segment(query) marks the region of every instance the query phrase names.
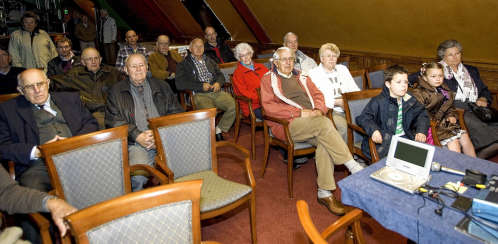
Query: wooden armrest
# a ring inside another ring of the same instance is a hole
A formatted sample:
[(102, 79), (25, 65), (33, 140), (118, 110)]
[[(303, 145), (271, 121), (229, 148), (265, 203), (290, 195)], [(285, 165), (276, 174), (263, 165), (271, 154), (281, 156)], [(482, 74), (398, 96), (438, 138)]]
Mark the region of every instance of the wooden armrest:
[(138, 170), (143, 170), (148, 172), (159, 180), (161, 184), (169, 184), (168, 177), (167, 177), (159, 171), (148, 165), (140, 164), (136, 164), (138, 165), (131, 165), (130, 167), (130, 171), (132, 172)]
[[(254, 190), (255, 186), (255, 179), (254, 177), (252, 168), (249, 157), (249, 151), (245, 148), (239, 145), (229, 141), (218, 141), (220, 142), (216, 142), (216, 148), (227, 147), (231, 147), (235, 149), (240, 153), (243, 155), (244, 160), (244, 164), (247, 175), (246, 175), (250, 185)], [(225, 153), (229, 155), (231, 154), (229, 153)]]
[(222, 244), (220, 242), (214, 241), (202, 241), (201, 244)]
[(163, 159), (159, 157), (160, 156), (156, 154), (155, 159), (156, 164), (155, 164), (157, 168), (158, 168), (163, 172), (165, 173), (168, 179), (169, 183), (173, 183), (174, 181), (174, 172), (168, 168), (166, 164)]
[(361, 134), (364, 136), (369, 136), (362, 127), (359, 126), (354, 124), (349, 124), (348, 122), (348, 127)]
[(331, 108), (327, 109), (327, 114), (325, 116), (329, 118), (332, 123), (334, 127), (334, 128), (338, 129), (337, 128), (333, 119), (333, 109), (329, 109)]
[(458, 118), (460, 125), (462, 129), (467, 131), (468, 133), (468, 130), (466, 126), (465, 120), (464, 118), (465, 110), (460, 108), (457, 108), (456, 110), (458, 114)]
[(249, 98), (245, 96), (239, 95), (235, 95), (234, 93), (234, 97), (236, 100), (240, 100), (250, 103), (252, 103), (252, 100)]
[(267, 120), (277, 123), (281, 124), (283, 126), (288, 126), (289, 122), (286, 120), (280, 119), (266, 115), (264, 115), (264, 119)]
[(49, 220), (48, 220), (39, 213), (30, 213), (28, 215), (30, 219), (31, 220), (35, 223), (38, 228), (42, 239), (42, 243), (52, 243), (52, 239), (51, 239), (49, 231), (50, 224)]
[(348, 226), (349, 226), (353, 223), (360, 220), (362, 217), (362, 210), (356, 208), (349, 212), (345, 215), (341, 217), (336, 221), (324, 230), (321, 235), (326, 239), (332, 234), (334, 233), (341, 228)]
[(12, 161), (8, 161), (8, 171), (10, 176), (14, 181), (16, 177), (15, 174), (15, 163)]

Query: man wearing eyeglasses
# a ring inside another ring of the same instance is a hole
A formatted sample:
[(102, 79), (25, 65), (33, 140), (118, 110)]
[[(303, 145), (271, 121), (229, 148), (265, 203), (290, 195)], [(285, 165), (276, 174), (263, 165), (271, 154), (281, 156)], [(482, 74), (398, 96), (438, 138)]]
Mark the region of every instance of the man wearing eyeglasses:
[[(316, 146), (316, 167), (318, 175), (317, 179), (318, 191), (317, 196), (318, 202), (325, 206), (332, 214), (343, 215), (345, 210), (341, 202), (334, 197), (333, 192), (336, 188), (334, 177), (334, 166), (343, 164), (353, 173), (360, 171), (364, 167), (354, 160), (348, 148), (335, 128), (331, 120), (326, 117), (327, 109), (323, 95), (310, 79), (294, 69), (295, 54), (293, 50), (287, 47), (280, 47), (273, 55), (276, 71), (265, 74), (261, 80), (261, 93), (262, 105), (266, 115), (288, 121), (290, 136), (294, 142), (306, 142)], [(280, 139), (285, 139), (284, 127), (274, 122), (267, 121), (274, 136)]]
[(47, 192), (52, 188), (46, 166), (41, 158), (41, 154), (38, 146), (70, 137), (96, 131), (98, 127), (97, 122), (83, 105), (77, 93), (49, 93), (48, 89), (50, 81), (46, 76), (44, 72), (38, 69), (29, 69), (18, 75), (18, 90), (22, 95), (0, 104), (0, 154), (3, 159), (12, 160), (16, 163), (16, 176), (21, 185)]
[(74, 67), (67, 73), (63, 76), (59, 75), (52, 77), (54, 91), (72, 91), (79, 92), (81, 100), (92, 114), (98, 121), (100, 129), (104, 129), (104, 122), (105, 102), (108, 92), (112, 86), (119, 81), (120, 73), (118, 70), (111, 66), (102, 64), (102, 59), (99, 52), (94, 47), (83, 49), (81, 63), (83, 64)]
[(47, 69), (47, 76), (51, 78), (55, 75), (67, 73), (71, 68), (75, 66), (80, 64), (80, 57), (75, 55), (72, 51), (72, 42), (68, 38), (64, 37), (56, 41), (56, 45), (58, 56), (49, 61)]

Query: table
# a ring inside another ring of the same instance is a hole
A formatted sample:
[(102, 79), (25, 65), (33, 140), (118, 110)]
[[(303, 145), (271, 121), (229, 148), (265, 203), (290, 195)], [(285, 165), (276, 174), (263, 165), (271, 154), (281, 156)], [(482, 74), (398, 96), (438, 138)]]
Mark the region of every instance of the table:
[[(386, 228), (396, 232), (418, 243), (449, 243), (453, 244), (462, 243), (481, 243), (481, 242), (454, 229), (455, 225), (463, 218), (463, 214), (452, 209), (444, 208), (442, 216), (436, 215), (434, 211), (439, 206), (434, 202), (426, 199), (424, 204), (424, 200), (420, 195), (410, 194), (370, 178), (371, 173), (385, 166), (385, 158), (353, 175), (349, 176), (338, 182), (342, 195), (342, 203), (362, 209), (369, 214), (377, 221)], [(433, 161), (438, 162), (447, 167), (460, 170), (471, 169), (478, 170), (488, 175), (498, 174), (498, 164), (488, 161), (469, 157), (463, 154), (436, 147)], [(433, 186), (440, 186), (449, 181), (455, 182), (461, 180), (462, 176), (455, 175), (443, 172), (431, 172), (432, 178), (429, 184)], [(480, 193), (477, 189), (469, 188), (463, 195), (467, 197), (474, 197)], [(455, 199), (443, 196), (446, 205), (451, 205)]]

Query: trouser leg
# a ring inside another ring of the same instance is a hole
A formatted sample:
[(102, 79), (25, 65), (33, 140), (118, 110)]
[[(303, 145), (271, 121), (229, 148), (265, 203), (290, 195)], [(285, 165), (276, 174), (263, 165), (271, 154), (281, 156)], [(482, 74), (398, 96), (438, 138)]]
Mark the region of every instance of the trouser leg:
[(233, 124), (235, 120), (236, 111), (235, 110), (235, 102), (232, 96), (224, 91), (220, 91), (216, 93), (213, 93), (215, 106), (219, 109), (224, 111), (224, 112), (218, 124), (218, 127), (224, 132), (228, 132)]
[(289, 129), (293, 140), (297, 142), (303, 142), (305, 141), (316, 145), (316, 164), (318, 177), (317, 178), (317, 184), (320, 189), (333, 190), (336, 188), (334, 177), (334, 164), (343, 164), (353, 158), (346, 145), (328, 118), (324, 116), (314, 116), (316, 117), (300, 118), (294, 119), (290, 124)]
[[(128, 146), (129, 154), (129, 165), (143, 164), (151, 166), (154, 166), (154, 158), (156, 154), (156, 150), (148, 150), (140, 145), (138, 144)], [(147, 175), (148, 177), (148, 172), (133, 172), (133, 176), (131, 178), (132, 190), (135, 191), (141, 190), (148, 180)]]
[(335, 112), (334, 110), (332, 118), (333, 116), (333, 118), (336, 129), (341, 136), (345, 143), (347, 143), (347, 121), (345, 117), (345, 114), (343, 113)]
[(42, 160), (37, 160), (37, 162), (30, 167), (19, 177), (19, 181), (20, 185), (30, 188), (35, 189), (45, 192), (49, 192), (52, 188), (49, 175), (48, 170), (45, 164)]

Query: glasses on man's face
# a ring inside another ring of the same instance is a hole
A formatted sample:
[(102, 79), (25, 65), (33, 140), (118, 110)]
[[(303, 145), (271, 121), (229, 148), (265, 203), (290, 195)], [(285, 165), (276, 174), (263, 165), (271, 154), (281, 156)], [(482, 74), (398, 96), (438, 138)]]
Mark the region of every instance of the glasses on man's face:
[(36, 90), (34, 89), (38, 89), (39, 90), (46, 87), (47, 81), (42, 81), (32, 84), (23, 86), (22, 88), (24, 92), (28, 91), (31, 92)]
[(56, 48), (66, 50), (72, 48), (68, 45), (64, 46), (59, 46)]
[(96, 62), (100, 60), (100, 57), (88, 57), (83, 59), (87, 62), (91, 62), (90, 61)]
[(129, 69), (137, 70), (141, 70), (146, 67), (146, 65), (142, 63), (138, 64), (133, 64), (128, 66)]
[(288, 57), (286, 58), (282, 58), (278, 59), (281, 60), (279, 61), (283, 63), (287, 62), (291, 63), (289, 62), (294, 62), (295, 60), (295, 58), (293, 57)]

